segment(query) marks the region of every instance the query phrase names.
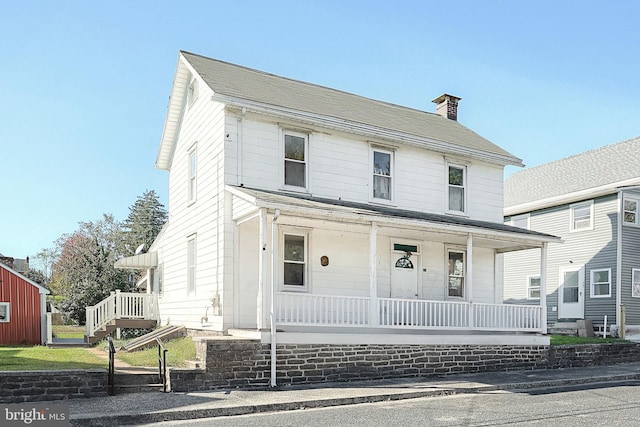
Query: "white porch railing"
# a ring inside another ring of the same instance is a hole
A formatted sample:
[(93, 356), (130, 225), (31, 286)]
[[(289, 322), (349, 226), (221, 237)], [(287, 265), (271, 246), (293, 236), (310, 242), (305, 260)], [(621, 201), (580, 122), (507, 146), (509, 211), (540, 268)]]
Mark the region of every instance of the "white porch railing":
[(406, 299), (378, 298), (378, 319), (371, 319), (370, 309), (371, 299), (367, 297), (346, 297), (288, 293), (278, 293), (276, 307), (276, 324), (283, 325), (364, 326), (369, 327), (425, 329), (440, 330), (444, 329), (527, 332), (542, 332), (542, 312), (540, 306), (474, 303), (459, 301), (437, 301)]
[(86, 307), (86, 318), (87, 336), (94, 336), (95, 331), (110, 323), (111, 321), (119, 319), (135, 319), (158, 320), (158, 306), (156, 294), (131, 293), (123, 293), (118, 290), (94, 306)]

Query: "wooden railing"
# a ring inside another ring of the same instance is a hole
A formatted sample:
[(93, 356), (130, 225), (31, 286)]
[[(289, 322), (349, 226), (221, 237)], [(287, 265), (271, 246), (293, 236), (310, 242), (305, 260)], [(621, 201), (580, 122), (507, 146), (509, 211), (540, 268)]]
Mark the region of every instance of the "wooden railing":
[(86, 318), (87, 336), (94, 336), (95, 331), (110, 323), (111, 321), (119, 319), (158, 319), (157, 295), (153, 294), (133, 293), (125, 293), (117, 290), (108, 297), (94, 306), (86, 307)]
[(276, 305), (276, 323), (281, 325), (352, 326), (391, 328), (470, 330), (542, 332), (542, 312), (540, 306), (526, 305), (472, 303), (462, 301), (438, 301), (407, 299), (378, 298), (377, 310), (371, 310), (371, 299), (367, 297), (350, 297), (315, 295), (292, 293), (278, 293)]

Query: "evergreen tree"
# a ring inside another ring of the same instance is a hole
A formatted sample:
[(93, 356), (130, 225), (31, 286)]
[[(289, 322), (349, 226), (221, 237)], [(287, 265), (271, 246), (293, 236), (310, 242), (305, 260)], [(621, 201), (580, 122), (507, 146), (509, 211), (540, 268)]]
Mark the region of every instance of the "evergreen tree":
[(127, 256), (133, 254), (140, 245), (144, 243), (146, 252), (161, 230), (167, 220), (168, 214), (163, 205), (159, 202), (158, 197), (154, 190), (147, 190), (143, 195), (138, 197), (134, 205), (130, 206), (130, 212), (123, 225), (123, 234), (124, 252)]

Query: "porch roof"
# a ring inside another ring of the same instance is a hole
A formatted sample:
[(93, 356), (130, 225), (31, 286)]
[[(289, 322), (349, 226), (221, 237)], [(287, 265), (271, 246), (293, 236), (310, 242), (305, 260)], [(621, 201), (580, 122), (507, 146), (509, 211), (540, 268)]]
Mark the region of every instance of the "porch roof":
[(157, 258), (157, 252), (153, 251), (151, 252), (145, 253), (122, 258), (116, 261), (114, 265), (115, 268), (124, 269), (146, 269), (156, 267), (158, 263)]
[(338, 221), (353, 222), (377, 222), (380, 226), (407, 227), (429, 231), (461, 235), (470, 234), (501, 243), (494, 246), (498, 252), (504, 252), (541, 247), (543, 243), (561, 242), (560, 238), (552, 235), (494, 222), (475, 220), (463, 217), (402, 209), (386, 206), (316, 197), (310, 195), (286, 193), (242, 187), (226, 186), (227, 190), (233, 195), (253, 205), (257, 208), (278, 209), (284, 214), (304, 215), (313, 218), (330, 218)]

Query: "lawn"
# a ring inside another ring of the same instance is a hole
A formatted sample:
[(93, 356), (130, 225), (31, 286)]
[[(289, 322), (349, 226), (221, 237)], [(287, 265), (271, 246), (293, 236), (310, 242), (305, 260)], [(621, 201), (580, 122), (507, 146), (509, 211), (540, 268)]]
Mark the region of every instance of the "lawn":
[(96, 368), (107, 369), (109, 365), (107, 361), (82, 348), (49, 348), (45, 346), (17, 347), (19, 346), (0, 346), (0, 371), (33, 370), (52, 370), (75, 369), (91, 369)]
[(52, 325), (53, 336), (59, 338), (84, 338), (86, 331), (86, 327), (82, 326), (68, 325)]
[[(162, 342), (167, 350), (166, 356), (167, 366), (172, 367), (186, 367), (185, 360), (192, 360), (196, 358), (195, 345), (191, 337), (184, 337)], [(140, 366), (153, 367), (158, 366), (158, 347), (155, 345), (150, 348), (142, 350), (130, 352), (118, 351), (115, 357), (133, 366)], [(125, 343), (123, 342), (114, 342), (117, 349)], [(103, 343), (101, 347), (105, 349), (109, 348)]]
[(618, 343), (626, 342), (618, 338), (611, 338), (589, 337), (566, 336), (564, 335), (551, 335), (550, 340), (550, 345), (565, 345), (588, 344)]

